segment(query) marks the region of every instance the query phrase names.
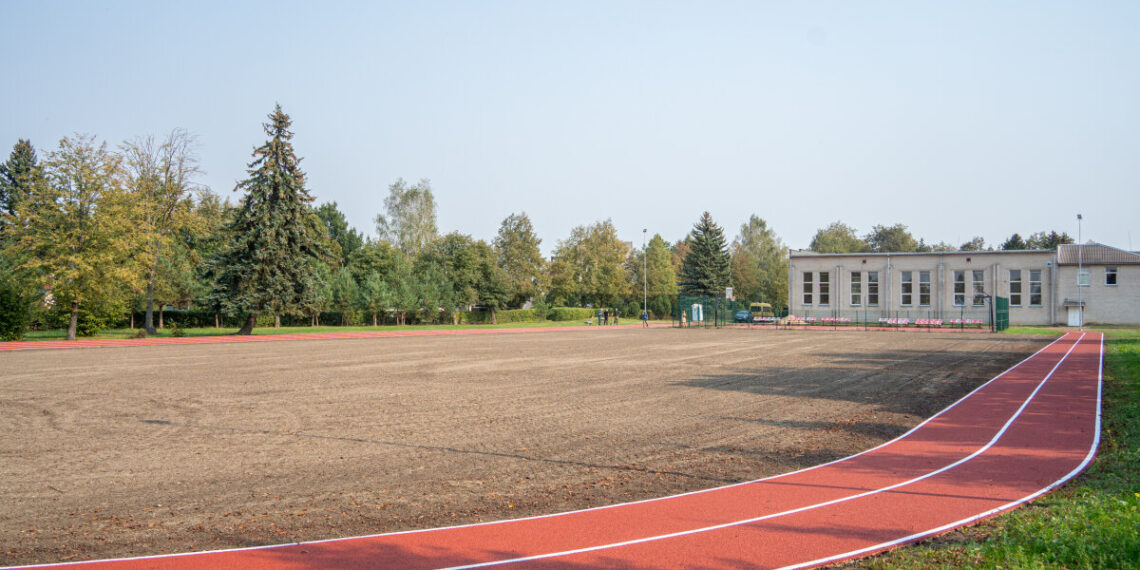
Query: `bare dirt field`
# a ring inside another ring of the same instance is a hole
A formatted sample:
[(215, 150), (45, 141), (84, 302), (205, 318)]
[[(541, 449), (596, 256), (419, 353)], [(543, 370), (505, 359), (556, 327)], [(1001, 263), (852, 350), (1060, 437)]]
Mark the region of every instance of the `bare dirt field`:
[(631, 328), (515, 334), (0, 352), (0, 565), (66, 561), (282, 543), (521, 517), (655, 497), (758, 478), (839, 458), (893, 438), (1043, 346), (1043, 338), (977, 334), (753, 330), (695, 330)]

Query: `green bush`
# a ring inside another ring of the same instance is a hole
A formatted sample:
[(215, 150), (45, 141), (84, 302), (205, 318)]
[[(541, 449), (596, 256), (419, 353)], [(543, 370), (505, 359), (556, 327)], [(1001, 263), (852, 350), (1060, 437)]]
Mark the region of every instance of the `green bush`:
[(571, 307), (556, 307), (551, 309), (547, 320), (558, 321), (583, 321), (594, 318), (596, 314), (596, 309)]
[[(81, 337), (92, 336), (108, 328), (112, 328), (126, 324), (128, 317), (124, 301), (114, 300), (105, 303), (88, 305), (81, 304), (78, 308), (76, 334)], [(65, 298), (56, 297), (54, 306), (47, 311), (45, 322), (46, 328), (67, 330), (70, 320), (70, 301)]]
[(551, 310), (550, 305), (542, 299), (538, 299), (533, 302), (532, 312), (533, 310), (537, 321), (544, 321), (549, 317)]
[[(495, 319), (498, 323), (529, 322), (540, 322), (544, 319), (533, 309), (516, 309), (514, 310), (499, 310), (494, 313)], [(460, 322), (470, 324), (488, 324), (492, 323), (492, 313), (489, 311), (472, 311), (461, 313)]]
[(628, 323), (639, 321), (642, 310), (641, 304), (635, 301), (632, 301), (618, 307), (620, 319), (628, 319)]
[(0, 340), (10, 341), (22, 338), (28, 327), (31, 317), (31, 303), (26, 292), (16, 280), (4, 275), (0, 280)]

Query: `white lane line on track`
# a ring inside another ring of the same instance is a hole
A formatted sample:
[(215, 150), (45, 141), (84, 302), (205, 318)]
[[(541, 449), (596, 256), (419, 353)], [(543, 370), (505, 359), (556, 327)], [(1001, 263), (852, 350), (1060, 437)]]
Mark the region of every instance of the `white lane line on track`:
[[(944, 467), (912, 479), (877, 489), (815, 504), (752, 518), (678, 532), (595, 546), (552, 553), (472, 564), (448, 567), (443, 570), (462, 570), (510, 564), (593, 552), (696, 534), (754, 523), (829, 506), (897, 489), (932, 477), (961, 465), (975, 458), (993, 446), (1004, 434), (1083, 339), (1087, 333), (1083, 333), (1035, 388), (1016, 411), (989, 442), (969, 455)], [(1044, 493), (1047, 489), (1038, 492)]]
[[(7, 567), (0, 567), (0, 570), (73, 566), (86, 564), (134, 561), (274, 549), (292, 546), (305, 546), (347, 541), (365, 540), (386, 537), (454, 530), (465, 528), (517, 523), (533, 520), (560, 517), (607, 509), (612, 509), (647, 503), (670, 500), (675, 498), (712, 492), (791, 476), (848, 461), (883, 448), (908, 437), (927, 424), (940, 417), (988, 386), (1044, 353), (1069, 335), (1065, 334), (1040, 349), (981, 385), (940, 411), (893, 439), (861, 452), (829, 462), (754, 480), (667, 496), (563, 512), (520, 518), (450, 526), (329, 539), (281, 544), (267, 545), (156, 555), (117, 558), (79, 562), (54, 563)], [(263, 337), (251, 337), (252, 341)]]
[(1099, 445), (1102, 415), (1104, 335), (1100, 338), (1094, 439), (1083, 461), (1070, 472), (1047, 486), (1022, 498), (973, 516), (932, 529), (868, 547), (811, 561), (783, 567), (779, 570), (787, 570), (805, 568), (857, 557), (863, 554), (884, 550), (959, 527), (999, 513), (1030, 501), (1065, 483), (1083, 471), (1093, 459)]

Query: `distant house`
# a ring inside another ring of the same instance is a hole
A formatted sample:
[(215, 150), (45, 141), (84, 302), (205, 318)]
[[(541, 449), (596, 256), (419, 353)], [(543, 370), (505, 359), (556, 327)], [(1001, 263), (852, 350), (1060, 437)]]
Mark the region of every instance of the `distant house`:
[(1082, 312), (1086, 323), (1140, 325), (1140, 254), (1092, 242), (1081, 245), (1061, 245), (1055, 250), (826, 254), (804, 251), (791, 251), (789, 267), (789, 314), (802, 317), (848, 317), (855, 321), (876, 321), (883, 318), (989, 320), (991, 296), (1000, 296), (1009, 299), (1011, 325), (1079, 325)]
[(1073, 325), (1080, 324), (1080, 308), (1083, 303), (1085, 321), (1089, 323), (1140, 325), (1140, 254), (1092, 242), (1084, 245), (1059, 245), (1056, 261), (1059, 271), (1057, 302), (1065, 311), (1053, 323)]

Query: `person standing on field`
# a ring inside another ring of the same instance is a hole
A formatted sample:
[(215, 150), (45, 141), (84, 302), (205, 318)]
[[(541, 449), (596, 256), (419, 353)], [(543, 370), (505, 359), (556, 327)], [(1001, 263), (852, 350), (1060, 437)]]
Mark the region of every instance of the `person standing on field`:
[(641, 319), (643, 323), (643, 328), (647, 328), (648, 326), (648, 320), (649, 316), (647, 311), (643, 310), (641, 314)]
[(609, 322), (609, 311), (610, 310), (606, 309), (603, 312), (603, 324), (608, 326)]

